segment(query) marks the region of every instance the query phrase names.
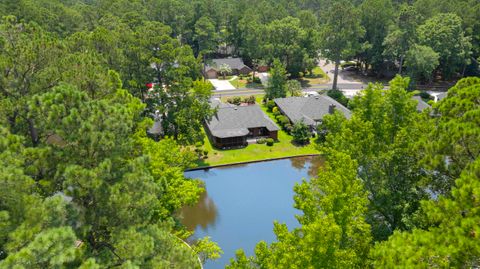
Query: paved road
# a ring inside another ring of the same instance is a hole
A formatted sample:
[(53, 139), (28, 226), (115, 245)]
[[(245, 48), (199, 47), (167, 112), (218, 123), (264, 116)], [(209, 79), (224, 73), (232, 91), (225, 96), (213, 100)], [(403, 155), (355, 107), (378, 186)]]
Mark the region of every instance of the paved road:
[[(360, 81), (355, 80), (351, 77), (349, 72), (339, 72), (338, 82), (337, 84), (338, 88), (342, 90), (347, 97), (352, 97), (367, 86)], [(324, 89), (332, 89), (333, 74), (334, 64), (328, 63), (324, 60), (320, 60), (319, 65), (327, 74), (330, 78), (330, 83), (321, 84), (312, 86), (308, 88), (303, 89), (304, 92), (312, 91), (316, 91)], [(263, 94), (265, 90), (261, 89), (239, 88), (241, 89), (214, 91), (214, 97), (227, 96), (248, 95)], [(267, 79), (267, 75), (261, 74), (264, 76), (260, 76), (262, 83)]]
[[(252, 95), (263, 94), (265, 90), (256, 88), (241, 88), (239, 89), (231, 90), (213, 91), (213, 97), (232, 96), (237, 96)], [(342, 90), (346, 96), (352, 96), (366, 87), (366, 85), (359, 83), (353, 84), (352, 82), (347, 84), (338, 84), (338, 88)], [(325, 89), (331, 89), (333, 84), (329, 83), (327, 84), (315, 85), (311, 87), (302, 89), (303, 92), (314, 91)]]

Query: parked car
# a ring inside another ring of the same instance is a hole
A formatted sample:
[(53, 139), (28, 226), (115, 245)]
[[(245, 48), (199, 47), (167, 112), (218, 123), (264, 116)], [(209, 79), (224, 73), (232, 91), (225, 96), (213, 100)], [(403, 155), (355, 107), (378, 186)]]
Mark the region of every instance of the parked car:
[(347, 71), (358, 71), (358, 68), (354, 66), (349, 66), (347, 67), (346, 67), (342, 70)]

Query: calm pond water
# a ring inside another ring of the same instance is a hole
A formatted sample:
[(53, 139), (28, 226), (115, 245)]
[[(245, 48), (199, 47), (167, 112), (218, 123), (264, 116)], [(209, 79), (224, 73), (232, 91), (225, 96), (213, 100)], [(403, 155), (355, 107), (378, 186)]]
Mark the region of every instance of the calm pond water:
[(275, 238), (273, 231), (273, 224), (275, 220), (287, 224), (290, 230), (299, 225), (294, 215), (302, 213), (293, 208), (293, 187), (296, 182), (300, 182), (302, 178), (309, 178), (316, 174), (323, 161), (320, 157), (300, 157), (295, 158), (273, 161), (187, 172), (186, 176), (192, 178), (199, 178), (206, 183), (206, 191), (196, 206), (184, 208), (182, 212), (183, 222), (190, 230), (195, 231), (195, 238), (210, 236), (212, 240), (219, 244), (224, 253), (220, 259), (206, 264), (205, 269), (223, 268), (235, 254), (235, 250), (242, 248), (248, 256), (253, 254), (256, 243), (262, 240), (271, 243)]

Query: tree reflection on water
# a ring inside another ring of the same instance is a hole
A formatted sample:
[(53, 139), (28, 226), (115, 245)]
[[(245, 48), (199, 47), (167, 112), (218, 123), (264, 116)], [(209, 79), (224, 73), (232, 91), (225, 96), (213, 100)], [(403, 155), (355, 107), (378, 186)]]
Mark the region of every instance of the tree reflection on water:
[(299, 157), (291, 158), (290, 160), (292, 167), (299, 170), (303, 169), (309, 163), (308, 172), (309, 177), (316, 177), (318, 174), (319, 169), (324, 166), (324, 158), (321, 156), (317, 156), (313, 157)]
[(207, 230), (210, 227), (215, 227), (215, 223), (217, 218), (218, 213), (217, 208), (212, 199), (208, 195), (206, 189), (201, 195), (197, 204), (193, 206), (187, 206), (182, 209), (181, 214), (183, 217), (182, 223), (189, 229), (187, 230), (194, 231), (199, 225), (203, 230)]

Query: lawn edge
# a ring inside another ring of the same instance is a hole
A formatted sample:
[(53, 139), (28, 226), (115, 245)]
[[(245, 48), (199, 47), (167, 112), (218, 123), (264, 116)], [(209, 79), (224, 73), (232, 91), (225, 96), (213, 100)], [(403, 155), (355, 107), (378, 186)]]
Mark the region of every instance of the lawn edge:
[(220, 164), (205, 166), (200, 166), (192, 168), (185, 169), (185, 172), (195, 171), (202, 170), (207, 170), (213, 168), (217, 168), (222, 167), (239, 165), (246, 164), (264, 162), (278, 160), (294, 158), (299, 157), (310, 157), (321, 156), (321, 154), (319, 153), (315, 153), (313, 154), (304, 154), (288, 156), (270, 158), (255, 160), (228, 163), (224, 164)]

